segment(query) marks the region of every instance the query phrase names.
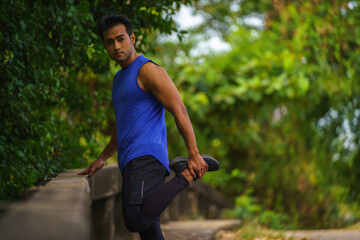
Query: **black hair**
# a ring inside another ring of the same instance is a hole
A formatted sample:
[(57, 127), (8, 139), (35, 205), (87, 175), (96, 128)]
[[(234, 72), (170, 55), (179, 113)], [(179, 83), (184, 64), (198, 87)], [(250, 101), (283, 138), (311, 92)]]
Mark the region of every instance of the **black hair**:
[(116, 14), (112, 14), (114, 15), (109, 15), (102, 18), (98, 23), (98, 32), (102, 40), (104, 41), (103, 32), (119, 24), (123, 24), (124, 25), (129, 36), (131, 36), (132, 32), (132, 25), (128, 18), (124, 15)]

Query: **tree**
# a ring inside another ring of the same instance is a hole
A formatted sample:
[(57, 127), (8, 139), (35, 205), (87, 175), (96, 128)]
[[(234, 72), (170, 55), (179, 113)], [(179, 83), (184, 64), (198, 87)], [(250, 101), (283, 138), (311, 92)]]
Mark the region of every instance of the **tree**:
[[(235, 199), (249, 194), (259, 200), (263, 209), (284, 215), (283, 224), (298, 223), (302, 227), (337, 227), (346, 223), (344, 207), (346, 195), (354, 208), (350, 221), (358, 219), (356, 203), (360, 195), (358, 186), (359, 174), (358, 170), (360, 142), (357, 136), (359, 131), (359, 99), (360, 93), (358, 56), (359, 52), (359, 4), (354, 1), (315, 1), (289, 2), (281, 1), (226, 1), (203, 1), (194, 5), (206, 18), (204, 24), (189, 32), (204, 31), (212, 27), (232, 46), (229, 52), (191, 57), (192, 46), (196, 46), (196, 39), (177, 44), (168, 43), (158, 57), (160, 62), (165, 65), (180, 90), (196, 130), (200, 149), (210, 152), (221, 160), (222, 169), (219, 173), (209, 174), (206, 180), (227, 193), (230, 198)], [(247, 24), (246, 18), (255, 14), (265, 19), (265, 25), (258, 27)], [(169, 131), (170, 147), (175, 148), (178, 143)], [(161, 54), (166, 55), (161, 62)]]

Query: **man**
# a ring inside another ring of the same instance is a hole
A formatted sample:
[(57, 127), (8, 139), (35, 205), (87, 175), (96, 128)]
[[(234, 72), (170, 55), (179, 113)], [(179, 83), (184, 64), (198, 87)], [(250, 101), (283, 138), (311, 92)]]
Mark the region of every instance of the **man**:
[[(135, 40), (130, 21), (124, 15), (111, 15), (103, 18), (99, 23), (99, 34), (110, 57), (120, 65), (122, 69), (114, 76), (112, 94), (116, 120), (116, 125), (110, 141), (97, 160), (79, 174), (86, 174), (90, 177), (103, 167), (107, 159), (118, 151), (118, 162), (123, 178), (122, 192), (123, 196), (123, 214), (126, 227), (133, 232), (139, 232), (141, 239), (164, 239), (160, 227), (160, 214), (169, 205), (173, 198), (185, 188), (195, 179), (203, 177), (206, 171), (218, 170), (219, 166), (217, 161), (208, 155), (200, 155), (196, 144), (195, 135), (185, 107), (174, 84), (164, 69), (142, 55), (138, 54), (134, 48)], [(169, 168), (164, 115), (164, 108), (174, 116), (178, 129), (184, 140), (190, 157), (179, 157), (172, 161), (170, 168), (175, 171), (176, 176), (164, 184), (165, 176), (169, 175)]]

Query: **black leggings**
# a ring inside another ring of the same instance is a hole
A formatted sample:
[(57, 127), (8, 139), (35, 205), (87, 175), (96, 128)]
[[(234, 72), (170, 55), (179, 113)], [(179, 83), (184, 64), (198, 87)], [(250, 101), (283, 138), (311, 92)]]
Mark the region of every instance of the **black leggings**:
[(139, 232), (142, 240), (148, 239), (157, 240), (164, 240), (160, 226), (160, 215), (172, 201), (176, 195), (190, 184), (182, 174), (177, 175), (169, 181), (165, 183), (164, 182), (167, 171), (165, 167), (155, 158), (151, 156), (144, 156), (130, 161), (123, 170), (123, 183), (122, 187), (123, 199), (123, 214), (125, 224), (129, 231), (134, 232)]

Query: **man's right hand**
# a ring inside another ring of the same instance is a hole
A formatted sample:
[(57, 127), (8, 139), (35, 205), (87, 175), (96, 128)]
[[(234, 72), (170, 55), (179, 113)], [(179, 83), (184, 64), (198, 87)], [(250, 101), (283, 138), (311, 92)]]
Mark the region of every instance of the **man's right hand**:
[(98, 171), (105, 165), (105, 160), (99, 159), (98, 159), (95, 161), (89, 166), (84, 170), (83, 171), (78, 173), (77, 175), (88, 175), (88, 178), (92, 176)]
[(204, 160), (200, 155), (201, 154), (196, 154), (196, 155), (189, 157), (188, 164), (188, 168), (190, 172), (190, 173), (193, 177), (198, 179), (202, 178), (208, 169), (209, 166), (207, 164)]

